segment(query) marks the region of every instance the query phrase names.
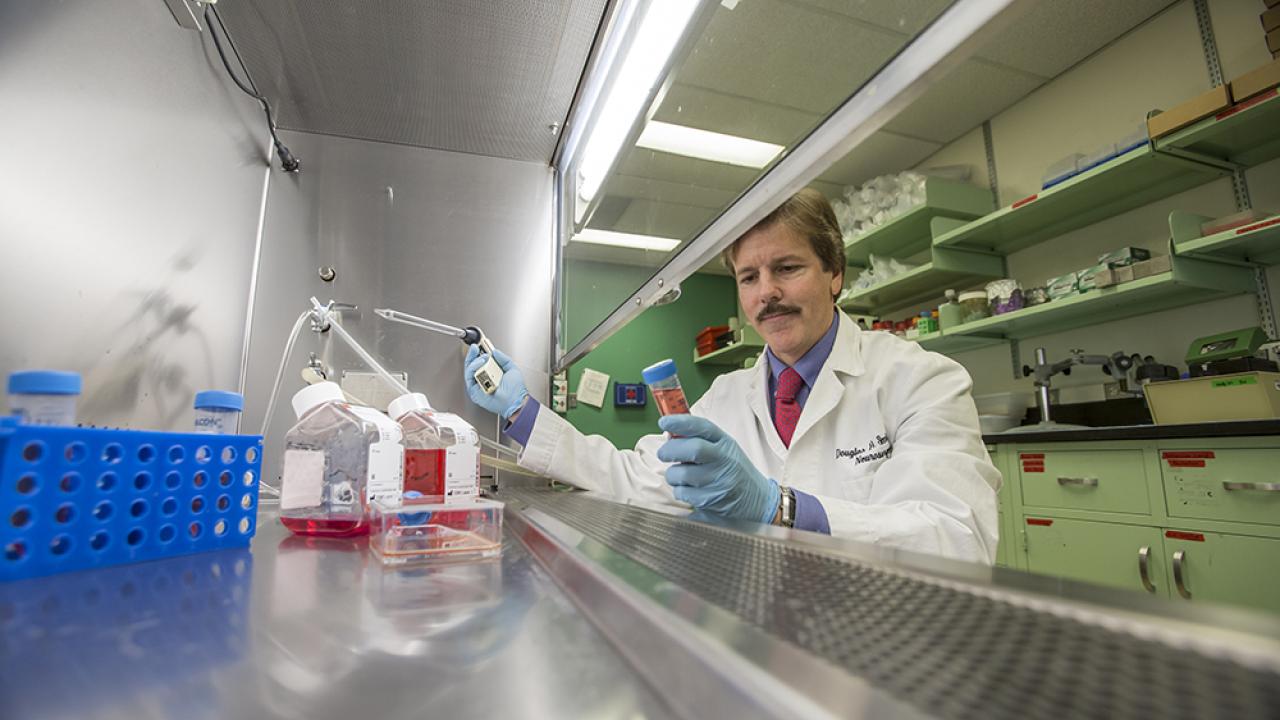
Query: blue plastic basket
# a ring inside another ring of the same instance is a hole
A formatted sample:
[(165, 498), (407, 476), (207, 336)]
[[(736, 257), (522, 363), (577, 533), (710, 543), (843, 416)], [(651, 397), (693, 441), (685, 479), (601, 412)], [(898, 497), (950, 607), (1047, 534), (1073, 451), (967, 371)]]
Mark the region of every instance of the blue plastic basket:
[(10, 417), (0, 421), (0, 581), (248, 545), (255, 530), (262, 445), (262, 436), (196, 434), (20, 425)]

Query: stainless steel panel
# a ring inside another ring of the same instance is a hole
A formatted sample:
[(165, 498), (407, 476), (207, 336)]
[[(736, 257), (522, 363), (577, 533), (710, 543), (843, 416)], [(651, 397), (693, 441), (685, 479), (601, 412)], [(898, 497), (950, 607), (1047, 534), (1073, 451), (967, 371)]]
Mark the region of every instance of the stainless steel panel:
[[(1198, 608), (1072, 583), (752, 524), (699, 522), (612, 502), (583, 493), (525, 489), (500, 493), (527, 526), (521, 533), (559, 546), (559, 553), (586, 559), (627, 589), (616, 596), (638, 591), (669, 612), (653, 631), (689, 624), (701, 635), (840, 717), (890, 715), (889, 698), (939, 718), (1186, 717), (1270, 717), (1280, 711), (1280, 624), (1274, 616), (1214, 608)], [(581, 598), (591, 585), (575, 579), (566, 585)], [(548, 564), (564, 582), (564, 561)]]
[(209, 388), (236, 389), (259, 207), (266, 173), (266, 132), (259, 107), (233, 87), (203, 35), (180, 28), (162, 1), (146, 0), (42, 2), (19, 0), (0, 3), (0, 303), (0, 377), (20, 368), (51, 367), (80, 371), (86, 379), (79, 418), (90, 424), (181, 430), (191, 427), (193, 393)]
[(307, 540), (289, 535), (271, 514), (263, 514), (251, 549), (210, 553), (0, 585), (0, 693), (6, 718), (213, 718), (340, 720), (355, 718), (656, 718), (672, 716), (661, 696), (640, 682), (599, 633), (569, 603), (518, 542), (507, 536), (501, 560), (436, 568), (384, 569), (361, 540)]
[[(283, 133), (286, 144), (305, 162), (303, 172), (273, 182), (268, 201), (248, 368), (245, 426), (256, 432), (263, 419), (271, 386), (288, 332), (310, 296), (357, 304), (360, 312), (345, 315), (344, 326), (370, 351), (382, 358), (391, 370), (408, 371), (410, 387), (426, 393), (435, 407), (463, 415), (488, 437), (497, 438), (497, 418), (466, 399), (462, 379), (463, 345), (456, 340), (381, 320), (371, 310), (384, 305), (453, 325), (477, 325), (520, 366), (532, 395), (547, 400), (552, 291), (552, 169), (537, 164), (301, 133)], [(299, 374), (310, 352), (317, 352), (335, 380), (343, 369), (365, 369), (339, 340), (304, 329), (288, 365), (266, 447), (264, 473), (269, 482), (279, 470), (279, 447), (294, 418), (288, 400), (303, 384)], [(337, 272), (333, 282), (322, 282), (316, 269), (331, 265)]]
[(260, 90), (277, 103), (281, 128), (464, 152), (549, 164), (607, 3), (603, 0), (525, 0), (510, 2), (372, 0), (365, 2), (247, 0), (218, 7)]

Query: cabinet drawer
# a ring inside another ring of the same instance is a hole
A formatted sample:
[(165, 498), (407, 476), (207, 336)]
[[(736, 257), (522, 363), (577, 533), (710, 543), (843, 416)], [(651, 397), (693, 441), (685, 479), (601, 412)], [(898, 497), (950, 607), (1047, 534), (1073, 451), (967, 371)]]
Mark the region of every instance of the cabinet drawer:
[(1167, 597), (1168, 591), (1159, 528), (1036, 516), (1027, 516), (1025, 520), (1027, 570), (1035, 573), (1068, 578), (1139, 591), (1159, 597)]
[(1023, 504), (1029, 506), (1140, 514), (1150, 514), (1145, 465), (1142, 450), (1050, 450), (1043, 452), (1030, 451), (1020, 452), (1017, 459)]
[(1280, 449), (1242, 449), (1188, 450), (1161, 450), (1161, 464), (1168, 514), (1173, 517), (1275, 525), (1280, 525)]

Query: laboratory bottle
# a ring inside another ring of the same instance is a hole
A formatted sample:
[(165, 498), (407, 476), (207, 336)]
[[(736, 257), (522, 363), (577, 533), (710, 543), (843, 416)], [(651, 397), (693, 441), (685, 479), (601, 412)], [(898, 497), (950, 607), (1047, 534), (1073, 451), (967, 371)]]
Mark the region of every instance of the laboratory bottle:
[(951, 288), (945, 291), (947, 302), (941, 305), (938, 310), (939, 316), (939, 328), (944, 331), (950, 328), (956, 327), (964, 322), (965, 309), (958, 302), (957, 292)]
[(367, 506), (375, 498), (398, 504), (402, 491), (403, 461), (402, 433), (399, 425), (377, 410), (347, 403), (339, 386), (331, 382), (321, 382), (304, 388), (293, 396), (292, 402), (298, 421), (286, 436), (280, 492), (280, 515), (282, 523), (296, 534), (340, 537), (367, 534)]
[(194, 402), (195, 415), (194, 428), (196, 433), (223, 434), (233, 434), (237, 432), (240, 415), (243, 409), (243, 396), (239, 393), (227, 391), (210, 390), (197, 393)]
[(10, 413), (19, 416), (22, 423), (31, 425), (74, 426), (76, 422), (76, 403), (82, 387), (79, 373), (47, 370), (32, 370), (11, 373), (8, 380), (8, 389)]
[(661, 415), (680, 414), (689, 414), (689, 407), (677, 375), (676, 365), (672, 359), (665, 359), (646, 368), (642, 372), (642, 376), (652, 393)]
[(468, 501), (479, 495), (479, 437), (474, 427), (457, 415), (434, 410), (423, 393), (408, 393), (397, 398), (388, 405), (388, 415), (398, 422), (402, 431), (405, 450), (404, 471), (404, 491), (418, 493), (434, 502), (449, 504)]

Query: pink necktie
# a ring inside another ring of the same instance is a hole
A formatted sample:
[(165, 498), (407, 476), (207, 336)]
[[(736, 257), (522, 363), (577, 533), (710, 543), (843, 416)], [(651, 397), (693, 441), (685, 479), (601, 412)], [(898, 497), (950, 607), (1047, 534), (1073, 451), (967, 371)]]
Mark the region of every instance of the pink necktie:
[(802, 408), (796, 400), (797, 393), (803, 386), (803, 380), (797, 371), (792, 368), (786, 368), (778, 378), (775, 398), (774, 417), (775, 427), (785, 446), (789, 447), (793, 435), (800, 417)]

